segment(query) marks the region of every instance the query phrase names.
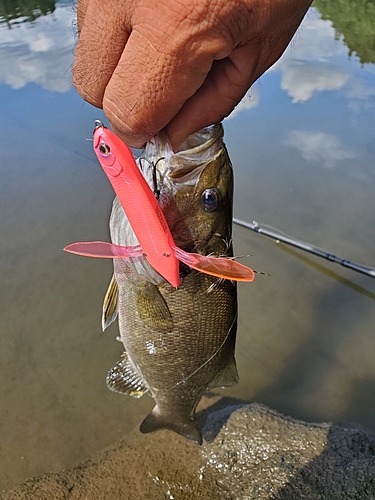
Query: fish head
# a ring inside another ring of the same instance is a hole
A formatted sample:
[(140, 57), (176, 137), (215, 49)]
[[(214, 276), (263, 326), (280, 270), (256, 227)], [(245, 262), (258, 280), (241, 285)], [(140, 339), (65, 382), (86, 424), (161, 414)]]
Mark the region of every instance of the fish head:
[[(162, 132), (148, 142), (141, 157), (137, 161), (139, 167), (150, 188), (157, 197), (171, 232), (175, 245), (188, 252), (198, 253), (205, 256), (210, 254), (226, 256), (232, 256), (231, 236), (233, 195), (233, 170), (223, 140), (223, 128), (219, 123), (191, 135), (176, 153), (170, 148), (166, 135)], [(114, 244), (126, 246), (135, 246), (139, 243), (117, 197), (113, 205), (110, 222), (111, 239)], [(129, 264), (138, 275), (142, 275), (154, 284), (160, 284), (165, 281), (144, 259), (129, 259)], [(184, 274), (187, 266), (182, 265)]]
[[(147, 160), (147, 164), (144, 174), (150, 185), (159, 192), (159, 202), (162, 208), (176, 245), (186, 251), (198, 253), (205, 255), (213, 254), (218, 255), (231, 255), (231, 237), (233, 194), (233, 170), (223, 140), (223, 128), (219, 123), (190, 136), (187, 142), (175, 153), (169, 148), (166, 138), (160, 134), (147, 145), (143, 155)], [(152, 169), (156, 170), (156, 184), (155, 181), (155, 172), (151, 172)]]

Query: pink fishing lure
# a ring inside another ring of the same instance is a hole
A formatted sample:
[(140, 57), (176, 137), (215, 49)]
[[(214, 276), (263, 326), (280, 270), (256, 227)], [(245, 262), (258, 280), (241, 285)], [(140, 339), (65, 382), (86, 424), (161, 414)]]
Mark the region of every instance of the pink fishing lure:
[(68, 245), (64, 250), (73, 253), (86, 256), (106, 258), (125, 258), (141, 256), (145, 256), (153, 268), (174, 287), (178, 287), (180, 283), (179, 261), (198, 271), (221, 278), (239, 281), (253, 281), (254, 277), (253, 270), (231, 259), (185, 252), (176, 246), (165, 218), (157, 200), (138, 167), (131, 151), (118, 137), (100, 123), (96, 121), (97, 125), (94, 134), (94, 150), (102, 167), (113, 187), (140, 245), (132, 247), (122, 246), (104, 242), (84, 242)]

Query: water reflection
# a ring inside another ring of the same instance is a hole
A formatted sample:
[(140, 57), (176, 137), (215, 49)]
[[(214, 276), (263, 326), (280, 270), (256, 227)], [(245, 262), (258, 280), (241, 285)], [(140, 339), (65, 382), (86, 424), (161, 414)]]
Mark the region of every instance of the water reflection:
[[(0, 131), (4, 147), (0, 164), (0, 240), (1, 310), (0, 361), (0, 484), (4, 487), (37, 473), (69, 467), (130, 431), (152, 407), (152, 399), (126, 399), (105, 389), (105, 374), (121, 356), (121, 347), (115, 340), (118, 328), (114, 324), (104, 336), (100, 329), (100, 307), (111, 273), (110, 263), (64, 255), (61, 249), (70, 241), (108, 239), (107, 223), (113, 194), (93, 154), (89, 139), (94, 119), (104, 116), (97, 110), (83, 103), (72, 88), (70, 71), (74, 47), (73, 10), (58, 1), (53, 12), (27, 23), (12, 19), (0, 27), (0, 99), (3, 107)], [(355, 2), (320, 2), (324, 16), (312, 9), (282, 60), (258, 82), (226, 122), (226, 140), (236, 174), (235, 215), (241, 219), (264, 221), (345, 258), (374, 266), (375, 186), (375, 139), (374, 135), (375, 77), (374, 52), (357, 23), (341, 24), (339, 10)], [(288, 414), (311, 420), (352, 420), (374, 428), (373, 392), (375, 385), (374, 351), (375, 285), (371, 279), (281, 247), (244, 229), (235, 228), (235, 253), (252, 256), (243, 261), (252, 267), (272, 275), (257, 278), (251, 286), (240, 286), (240, 310), (237, 355), (241, 384), (224, 392), (226, 396), (260, 401)], [(323, 10), (336, 3), (341, 7), (335, 11)]]
[[(375, 81), (374, 64), (362, 64), (357, 55), (345, 45), (330, 21), (322, 19), (318, 11), (312, 9), (284, 57), (260, 80), (258, 106), (239, 112), (233, 121), (227, 120), (227, 138), (237, 176), (235, 212), (240, 219), (256, 219), (339, 254), (374, 266), (375, 244), (372, 228), (375, 223), (375, 203), (373, 197), (375, 181), (374, 135)], [(252, 258), (248, 261), (255, 268), (272, 274), (269, 280), (257, 280), (257, 288), (240, 297), (240, 333), (238, 341), (240, 384), (232, 393), (246, 399), (255, 399), (294, 416), (311, 420), (354, 420), (370, 427), (374, 425), (373, 405), (365, 402), (375, 385), (373, 324), (375, 320), (373, 304), (375, 285), (371, 279), (329, 267), (307, 256), (297, 257), (298, 253), (260, 241), (236, 228), (236, 252), (240, 254), (251, 251)]]
[[(0, 68), (0, 81), (14, 89), (19, 89), (30, 83), (34, 83), (49, 91), (60, 92), (67, 92), (71, 85), (70, 67), (73, 61), (73, 50), (74, 38), (72, 24), (72, 9), (68, 8), (66, 4), (55, 4), (50, 2), (38, 3), (8, 3), (1, 5), (0, 15), (8, 22), (9, 28), (3, 26), (1, 32), (0, 57), (2, 61)], [(11, 22), (10, 17), (22, 15)], [(41, 14), (50, 14), (40, 18)]]
[(336, 31), (336, 38), (343, 38), (344, 43), (349, 47), (349, 53), (357, 55), (362, 63), (375, 63), (375, 6), (373, 0), (316, 0), (315, 5), (321, 13), (324, 20), (331, 20)]
[(53, 0), (0, 0), (0, 23), (6, 23), (9, 28), (18, 24), (35, 21), (40, 16), (49, 14), (54, 12), (55, 8), (55, 1)]
[(331, 168), (335, 167), (338, 161), (355, 157), (356, 155), (353, 151), (347, 150), (345, 146), (341, 142), (338, 137), (324, 132), (314, 132), (302, 130), (292, 130), (289, 133), (284, 143), (287, 146), (298, 149), (305, 160), (319, 163), (327, 168)]

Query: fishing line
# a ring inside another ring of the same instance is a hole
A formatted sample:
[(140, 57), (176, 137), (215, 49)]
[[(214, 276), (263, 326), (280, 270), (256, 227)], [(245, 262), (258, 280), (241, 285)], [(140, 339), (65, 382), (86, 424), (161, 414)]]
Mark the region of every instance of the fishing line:
[[(263, 228), (255, 219), (252, 224), (233, 217), (233, 222), (237, 225), (241, 226), (268, 237), (278, 242), (281, 242), (325, 259), (331, 262), (339, 264), (345, 267), (370, 277), (375, 278), (375, 268), (373, 267), (365, 266), (337, 256), (332, 253), (314, 246), (310, 244), (294, 238), (270, 226), (263, 224)], [(275, 230), (272, 231), (264, 228), (269, 227)]]
[[(218, 233), (213, 233), (217, 236), (223, 240), (227, 247), (227, 252), (229, 251), (232, 245), (233, 240), (232, 236), (230, 239), (223, 237)], [(238, 260), (236, 259), (247, 258), (251, 256), (249, 255), (238, 255), (230, 256), (229, 257), (227, 253), (225, 254), (220, 254), (219, 257), (224, 257), (230, 260)], [(270, 276), (270, 274), (261, 271), (253, 270), (254, 273), (259, 274), (265, 276)], [(210, 293), (211, 289), (211, 287), (215, 288), (215, 283), (213, 283), (206, 292), (206, 293)], [(220, 280), (224, 280), (223, 278)], [(233, 280), (232, 283), (234, 284)]]
[(165, 394), (169, 392), (180, 385), (184, 383), (199, 371), (205, 366), (218, 354), (225, 344), (234, 325), (238, 317), (238, 312), (236, 312), (236, 314), (228, 331), (222, 343), (221, 344), (215, 351), (206, 361), (190, 374), (189, 375), (178, 382), (170, 388), (163, 394)]

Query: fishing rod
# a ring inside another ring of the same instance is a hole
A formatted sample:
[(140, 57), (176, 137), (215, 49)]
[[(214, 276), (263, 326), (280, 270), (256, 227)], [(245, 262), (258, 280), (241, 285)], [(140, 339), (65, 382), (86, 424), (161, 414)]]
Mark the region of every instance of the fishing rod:
[(364, 266), (339, 257), (331, 253), (313, 246), (311, 244), (297, 240), (289, 236), (280, 234), (274, 231), (261, 227), (258, 222), (254, 220), (252, 224), (233, 217), (233, 222), (236, 224), (268, 237), (278, 242), (282, 242), (286, 244), (328, 260), (331, 262), (339, 264), (345, 267), (368, 276), (374, 278), (375, 278), (375, 268)]

